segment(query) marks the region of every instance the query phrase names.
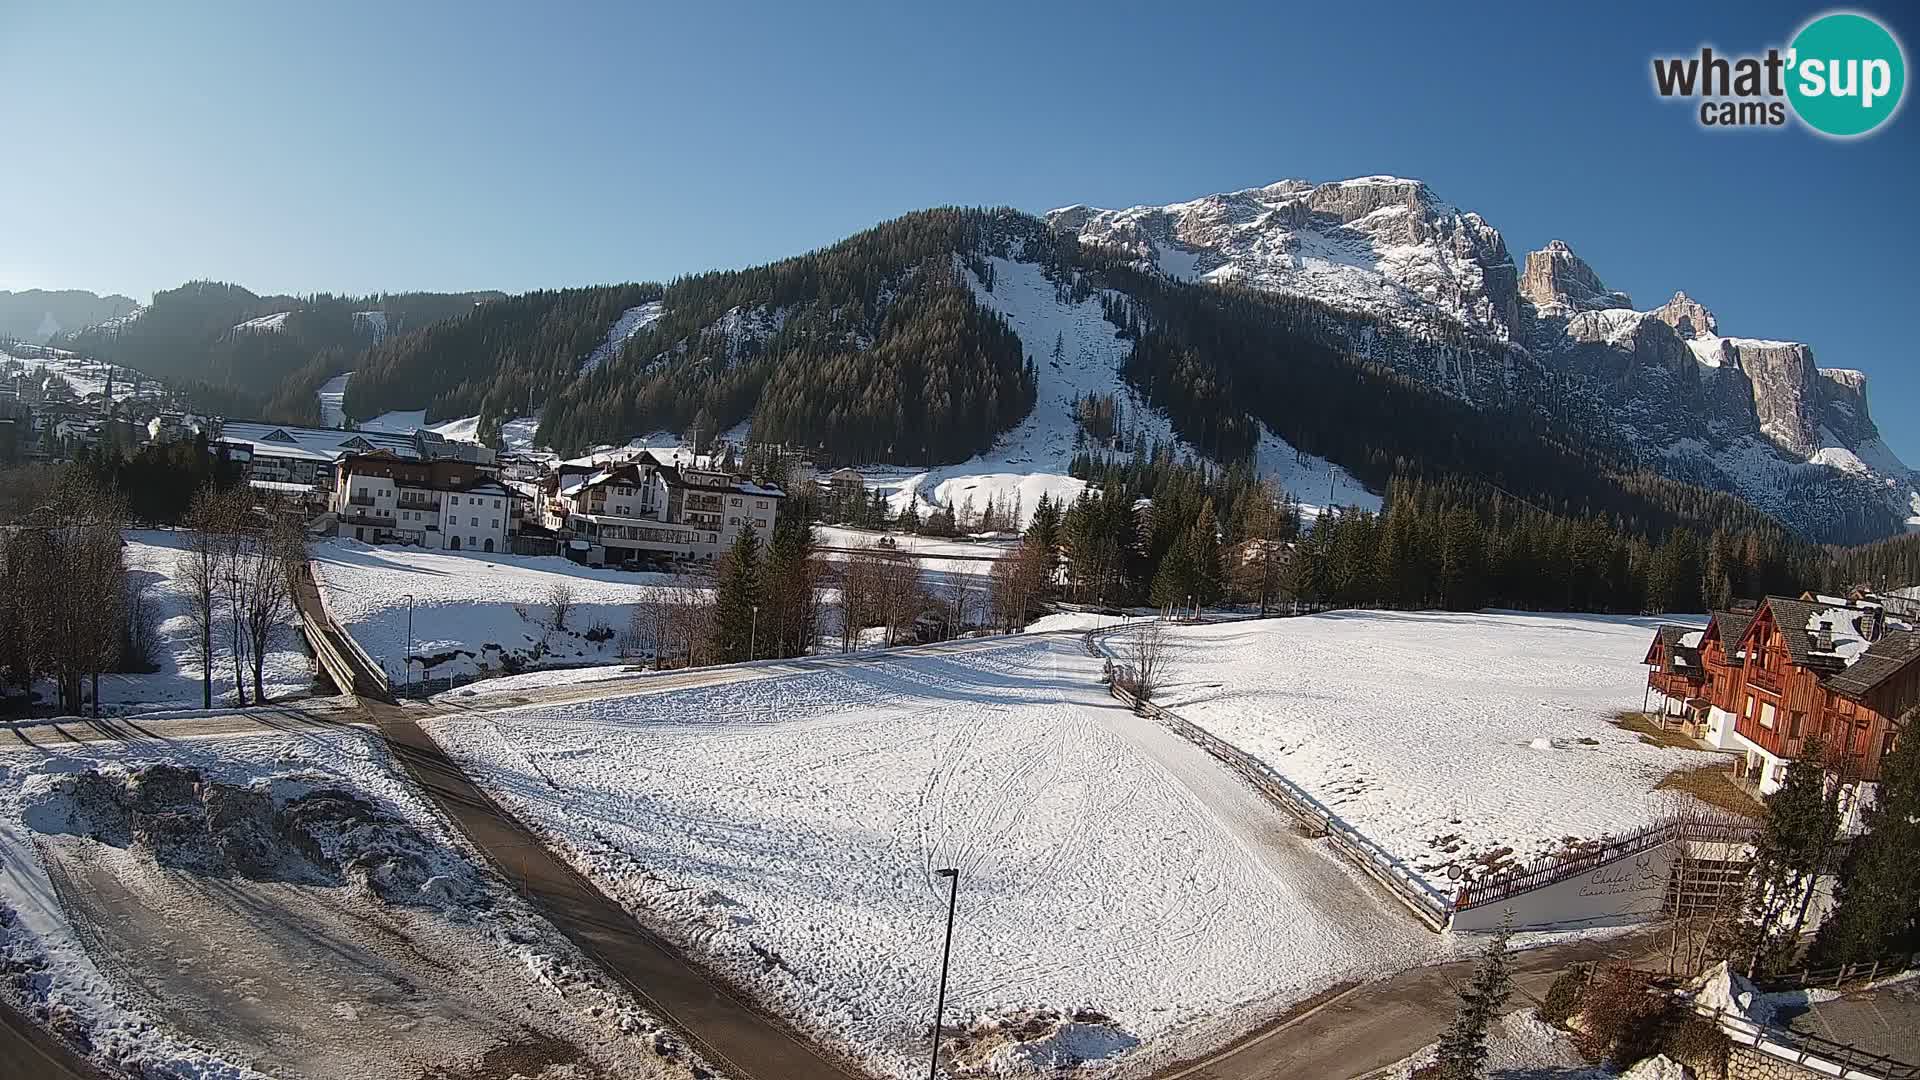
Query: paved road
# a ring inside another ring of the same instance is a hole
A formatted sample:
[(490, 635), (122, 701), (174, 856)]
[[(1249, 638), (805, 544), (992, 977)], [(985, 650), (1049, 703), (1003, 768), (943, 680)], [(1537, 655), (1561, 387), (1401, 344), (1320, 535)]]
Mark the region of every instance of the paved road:
[[(1475, 961), (1469, 960), (1414, 969), (1384, 980), (1361, 984), (1260, 1030), (1208, 1058), (1155, 1072), (1153, 1080), (1273, 1080), (1284, 1077), (1351, 1078), (1368, 1076), (1409, 1056), (1436, 1040), (1454, 1018), (1458, 986), (1470, 977)], [(1533, 1007), (1568, 963), (1623, 957), (1648, 967), (1650, 938), (1637, 935), (1625, 939), (1576, 941), (1514, 954), (1515, 1004)]]

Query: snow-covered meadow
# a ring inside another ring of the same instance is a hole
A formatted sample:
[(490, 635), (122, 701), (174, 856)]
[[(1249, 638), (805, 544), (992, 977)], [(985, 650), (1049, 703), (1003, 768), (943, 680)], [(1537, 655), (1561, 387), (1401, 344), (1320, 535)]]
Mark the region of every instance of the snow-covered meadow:
[[(1495, 857), (1505, 849), (1518, 862), (1561, 849), (1565, 842), (1635, 829), (1655, 821), (1677, 795), (1654, 788), (1670, 771), (1716, 761), (1711, 753), (1654, 746), (1609, 722), (1617, 713), (1642, 706), (1646, 669), (1639, 665), (1659, 619), (1565, 614), (1342, 611), (1307, 617), (1177, 627), (1169, 632), (1171, 672), (1156, 701), (1268, 764), (1424, 876), (1443, 894), (1451, 889), (1446, 866)], [(1116, 635), (1111, 647), (1124, 654), (1127, 638)]]
[[(145, 674), (103, 674), (99, 683), (103, 711), (130, 712), (156, 708), (200, 707), (203, 701), (202, 672), (195, 654), (189, 597), (176, 569), (185, 533), (165, 530), (128, 530), (123, 555), (130, 586), (142, 591), (149, 606), (155, 641), (153, 658), (159, 670)], [(268, 654), (263, 681), (270, 700), (309, 693), (314, 686), (313, 665), (303, 643), (296, 616), (290, 611)], [(215, 706), (233, 703), (235, 678), (231, 659), (222, 649), (222, 659), (215, 665), (213, 691)], [(252, 694), (250, 669), (246, 674), (249, 699)]]
[[(505, 656), (524, 669), (611, 663), (618, 659), (618, 645), (635, 606), (656, 595), (672, 578), (658, 574), (593, 569), (561, 558), (469, 553), (370, 545), (344, 538), (313, 545), (312, 561), (326, 607), (357, 642), (396, 682), (405, 681), (411, 595), (413, 656), (438, 661), (424, 669), (414, 664), (414, 678), (466, 676), (484, 668), (499, 672)], [(552, 628), (550, 598), (559, 585), (571, 590), (573, 603), (563, 630)]]
[(691, 1061), (655, 1052), (656, 1020), (604, 977), (447, 829), (393, 765), (376, 736), (347, 727), (136, 744), (110, 741), (0, 752), (0, 969), (0, 994), (118, 1074), (215, 1080), (262, 1080), (269, 1075), (347, 1076), (399, 1080), (476, 1068), (492, 1051), (575, 1047), (582, 1062), (624, 1077), (685, 1078)]
[(647, 924), (815, 1035), (856, 1055), (879, 1075), (907, 1077), (921, 1070), (947, 896), (940, 867), (960, 870), (949, 1023), (967, 1028), (954, 1047), (958, 1061), (1006, 1074), (1133, 1052), (1164, 1053), (1170, 1044), (1226, 1034), (1336, 981), (1409, 966), (1448, 952), (1449, 940), (1425, 931), (1365, 879), (1291, 831), (1284, 817), (1197, 748), (1129, 713), (1100, 692), (1100, 665), (1066, 635), (947, 647), (751, 681), (573, 704), (431, 719), (423, 723), (490, 793)]

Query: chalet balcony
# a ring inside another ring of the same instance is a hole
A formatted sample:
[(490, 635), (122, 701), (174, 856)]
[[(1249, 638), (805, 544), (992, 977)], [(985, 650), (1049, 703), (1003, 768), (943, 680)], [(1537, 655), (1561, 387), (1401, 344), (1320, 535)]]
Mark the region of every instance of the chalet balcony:
[(371, 496), (354, 495), (349, 497), (348, 501), (351, 505), (358, 506), (373, 506), (376, 500)]
[(440, 503), (438, 499), (403, 494), (395, 501), (398, 507), (406, 509), (418, 509), (439, 511)]
[(1748, 686), (1773, 695), (1777, 697), (1782, 693), (1782, 681), (1779, 675), (1758, 667), (1747, 670), (1746, 682)]

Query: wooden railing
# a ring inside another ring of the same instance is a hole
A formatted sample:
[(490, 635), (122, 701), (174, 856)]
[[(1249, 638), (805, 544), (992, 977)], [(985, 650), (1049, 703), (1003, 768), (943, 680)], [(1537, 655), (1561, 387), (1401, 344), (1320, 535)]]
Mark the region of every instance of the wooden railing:
[[(1160, 721), (1205, 750), (1306, 827), (1311, 834), (1325, 837), (1336, 854), (1380, 883), (1430, 929), (1444, 932), (1453, 911), (1449, 901), (1397, 858), (1328, 809), (1314, 797), (1264, 763), (1169, 710), (1138, 699), (1123, 685), (1125, 678), (1109, 678), (1109, 693), (1142, 715)], [(1104, 647), (1103, 638), (1128, 628), (1124, 626), (1084, 634), (1084, 644), (1090, 655), (1109, 659), (1113, 672), (1125, 672), (1129, 668)]]
[(1461, 910), (1497, 902), (1582, 874), (1602, 865), (1625, 858), (1675, 840), (1715, 843), (1748, 843), (1759, 829), (1754, 823), (1730, 821), (1707, 822), (1659, 822), (1636, 831), (1600, 840), (1579, 850), (1538, 860), (1524, 867), (1471, 883), (1462, 889), (1454, 907)]

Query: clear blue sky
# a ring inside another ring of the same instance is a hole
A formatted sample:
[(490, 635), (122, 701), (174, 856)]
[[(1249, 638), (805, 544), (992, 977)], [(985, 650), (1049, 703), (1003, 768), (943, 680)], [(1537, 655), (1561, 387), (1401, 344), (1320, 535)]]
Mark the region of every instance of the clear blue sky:
[[(1544, 12), (1534, 5), (1438, 9), (1426, 4), (989, 5), (335, 3), (105, 4), (0, 0), (0, 288), (72, 287), (145, 296), (196, 276), (230, 280), (264, 292), (535, 287), (642, 279), (755, 263), (821, 245), (901, 212), (937, 204), (1007, 204), (1038, 212), (1061, 204), (1166, 202), (1295, 176), (1413, 175), (1501, 228), (1517, 258), (1558, 236), (1644, 307), (1682, 287), (1719, 313), (1724, 333), (1808, 340), (1823, 365), (1866, 369), (1877, 423), (1910, 464), (1920, 464), (1920, 368), (1914, 364), (1915, 260), (1920, 251), (1920, 114), (1910, 105), (1878, 136), (1843, 144), (1798, 131), (1715, 135), (1697, 128), (1688, 107), (1654, 100), (1647, 61), (1709, 43), (1731, 52), (1783, 43), (1819, 6), (1654, 4)], [(1888, 20), (1915, 54), (1920, 15), (1888, 3), (1863, 9)]]

